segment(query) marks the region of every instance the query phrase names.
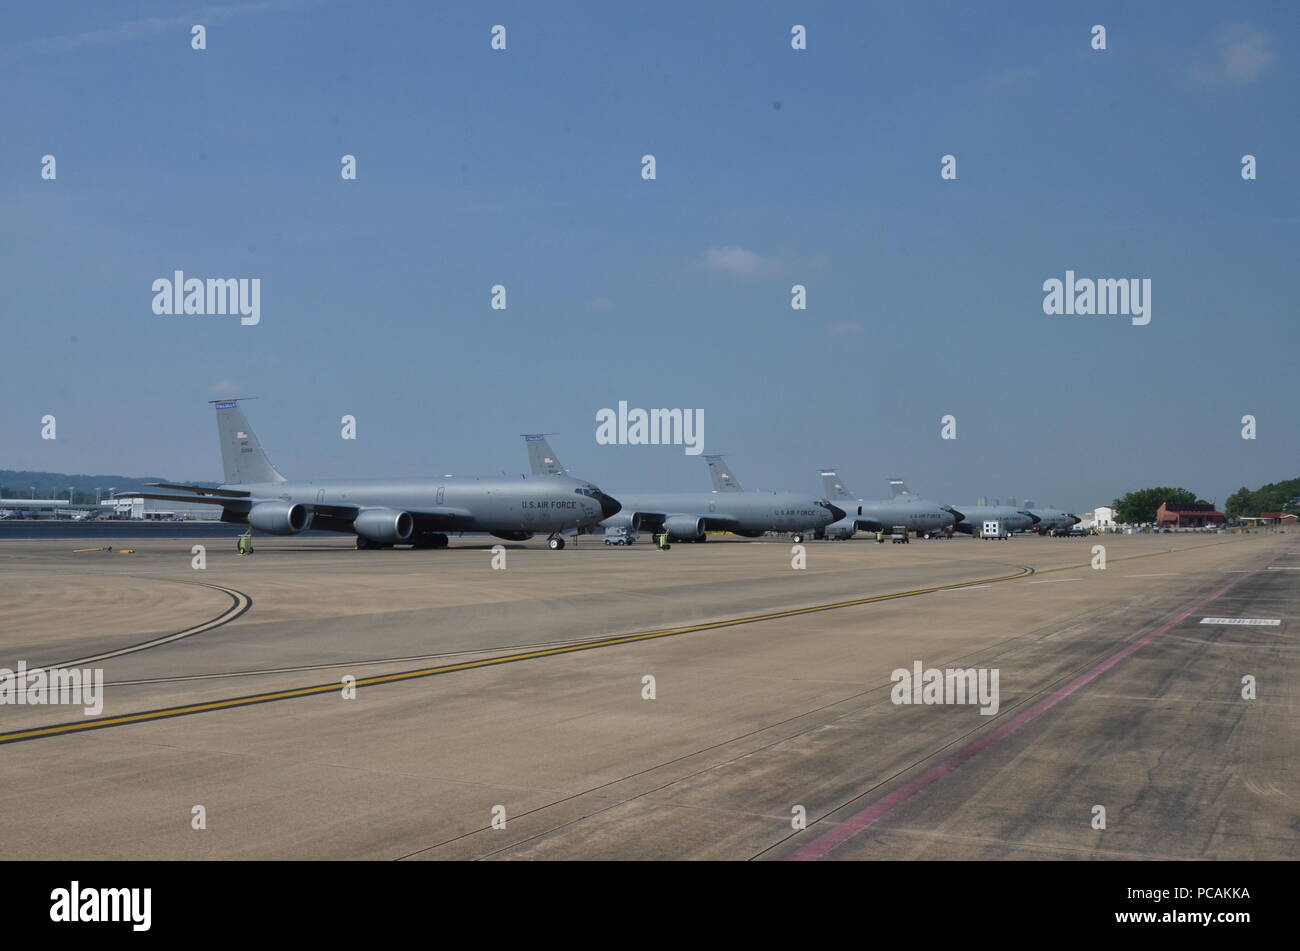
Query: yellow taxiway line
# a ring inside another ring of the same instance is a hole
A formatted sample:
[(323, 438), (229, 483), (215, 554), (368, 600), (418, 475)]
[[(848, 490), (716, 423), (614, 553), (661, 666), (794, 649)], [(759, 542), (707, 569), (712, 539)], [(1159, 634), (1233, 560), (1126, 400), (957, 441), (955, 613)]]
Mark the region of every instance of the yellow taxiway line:
[[(366, 687), (561, 655), (765, 621), (794, 617), (937, 592), (991, 584), (1042, 574), (1089, 567), (1090, 562), (1037, 571), (1029, 566), (1013, 574), (936, 586), (736, 618), (707, 622), (663, 630), (607, 637), (596, 640), (457, 663), (355, 679), (354, 687)], [(192, 704), (78, 722), (58, 724), (0, 734), (0, 745), (28, 740), (153, 721), (169, 718), (330, 693), (342, 690), (344, 682), (331, 683)], [(1110, 560), (1114, 562), (1144, 558), (1175, 551), (1166, 550)], [(234, 594), (233, 589), (219, 589)]]

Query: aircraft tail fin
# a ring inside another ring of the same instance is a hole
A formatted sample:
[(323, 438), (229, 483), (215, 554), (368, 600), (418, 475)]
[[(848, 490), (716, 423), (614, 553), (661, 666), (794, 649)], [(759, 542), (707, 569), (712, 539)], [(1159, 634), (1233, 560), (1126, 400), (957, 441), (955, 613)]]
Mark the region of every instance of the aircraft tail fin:
[(567, 470), (559, 463), (558, 458), (550, 446), (545, 434), (534, 433), (532, 434), (523, 434), (529, 457), (531, 472), (534, 476), (564, 475)]
[(703, 456), (709, 469), (714, 491), (721, 492), (737, 492), (742, 491), (741, 485), (724, 463), (721, 455), (713, 454)]
[(273, 483), (287, 481), (271, 463), (251, 427), (237, 399), (213, 401), (216, 412), (224, 473), (224, 484)]
[(889, 484), (893, 497), (908, 496), (913, 494), (904, 482), (900, 479), (890, 479)]
[(839, 478), (837, 472), (833, 469), (823, 469), (819, 471), (822, 478), (824, 493), (829, 500), (842, 499), (849, 499), (853, 498), (848, 489)]

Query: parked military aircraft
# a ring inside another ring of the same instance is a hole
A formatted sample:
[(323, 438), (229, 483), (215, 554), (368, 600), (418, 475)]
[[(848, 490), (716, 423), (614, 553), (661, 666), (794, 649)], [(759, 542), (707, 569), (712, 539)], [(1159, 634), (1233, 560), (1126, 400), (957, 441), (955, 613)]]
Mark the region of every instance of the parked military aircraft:
[(821, 469), (824, 492), (832, 502), (847, 512), (846, 517), (827, 527), (826, 536), (834, 540), (851, 538), (857, 531), (887, 532), (895, 526), (902, 525), (922, 536), (944, 532), (950, 534), (961, 513), (935, 502), (923, 499), (911, 492), (901, 480), (890, 480), (893, 497), (889, 500), (871, 500), (855, 499), (843, 483), (834, 469)]
[(151, 484), (165, 493), (125, 492), (128, 496), (222, 505), (222, 521), (244, 524), (272, 535), (293, 535), (311, 528), (357, 535), (357, 548), (373, 548), (408, 543), (418, 548), (445, 548), (450, 532), (486, 532), (505, 540), (524, 540), (536, 534), (548, 534), (551, 549), (564, 548), (564, 536), (618, 513), (619, 503), (592, 484), (560, 473), (543, 479), (526, 477), (445, 477), (430, 479), (288, 481), (269, 461), (237, 400), (214, 401), (224, 469), (224, 482), (218, 489), (168, 484)]
[[(791, 493), (741, 491), (738, 482), (722, 467), (721, 456), (705, 455), (717, 489), (713, 492), (634, 494), (621, 498), (622, 510), (611, 518), (604, 519), (600, 524), (607, 529), (623, 528), (633, 531), (667, 532), (671, 540), (704, 542), (708, 531), (725, 531), (745, 537), (759, 537), (768, 532), (789, 533), (795, 543), (802, 542), (808, 532), (820, 532), (829, 524), (843, 518), (846, 513), (828, 501)], [(528, 445), (532, 475), (545, 477), (551, 467), (563, 471), (543, 434), (528, 434), (523, 437)]]
[(1058, 510), (1033, 508), (1025, 510), (1039, 519), (1036, 528), (1040, 534), (1059, 534), (1068, 531), (1082, 521), (1078, 516)]
[[(997, 520), (1008, 532), (1017, 532), (1029, 530), (1039, 523), (1039, 517), (1025, 510), (1021, 510), (1008, 506), (998, 506), (961, 505), (960, 510), (961, 517), (956, 524), (956, 530), (965, 534), (978, 534), (983, 528), (983, 522)], [(956, 515), (957, 509), (951, 509)]]

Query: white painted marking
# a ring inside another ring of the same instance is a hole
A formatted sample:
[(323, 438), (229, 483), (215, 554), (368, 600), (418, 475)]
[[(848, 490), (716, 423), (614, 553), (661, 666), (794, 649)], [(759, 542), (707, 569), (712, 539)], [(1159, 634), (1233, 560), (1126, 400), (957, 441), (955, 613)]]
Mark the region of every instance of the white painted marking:
[(1233, 625), (1268, 626), (1280, 626), (1280, 619), (1240, 618), (1224, 618), (1206, 617), (1201, 620), (1200, 624)]
[(1158, 574), (1139, 574), (1129, 575), (1128, 577), (1142, 578), (1175, 576), (1181, 573), (1160, 573)]
[(1300, 567), (1292, 567), (1286, 566), (1282, 567), (1276, 566), (1269, 566), (1267, 570), (1300, 570)]

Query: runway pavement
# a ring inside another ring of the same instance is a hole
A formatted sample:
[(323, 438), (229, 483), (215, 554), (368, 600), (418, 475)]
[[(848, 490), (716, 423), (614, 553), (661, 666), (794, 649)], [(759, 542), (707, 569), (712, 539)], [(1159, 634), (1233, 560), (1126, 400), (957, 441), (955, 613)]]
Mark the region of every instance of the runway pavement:
[[(556, 553), (539, 544), (460, 539), (448, 551), (353, 551), (344, 541), (264, 539), (247, 559), (216, 539), (135, 541), (136, 553), (78, 552), (69, 540), (0, 540), (0, 668), (75, 663), (104, 670), (105, 708), (94, 718), (71, 706), (0, 706), (0, 831), (10, 858), (646, 859), (1295, 858), (1300, 851), (1297, 713), (1300, 533), (1265, 535), (1148, 535), (1063, 539), (806, 542), (804, 570), (784, 539), (610, 549), (589, 538)], [(915, 665), (998, 671), (998, 711), (984, 716), (974, 704), (894, 704), (891, 672)], [(1273, 626), (1201, 624), (1205, 616), (1278, 620)], [(206, 568), (194, 569), (192, 544), (205, 544)], [(1094, 544), (1105, 545), (1106, 569), (1092, 568)], [(356, 677), (355, 699), (345, 698), (342, 678)]]

